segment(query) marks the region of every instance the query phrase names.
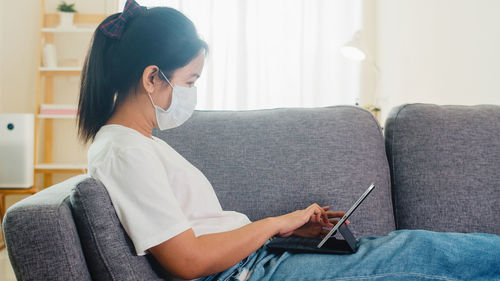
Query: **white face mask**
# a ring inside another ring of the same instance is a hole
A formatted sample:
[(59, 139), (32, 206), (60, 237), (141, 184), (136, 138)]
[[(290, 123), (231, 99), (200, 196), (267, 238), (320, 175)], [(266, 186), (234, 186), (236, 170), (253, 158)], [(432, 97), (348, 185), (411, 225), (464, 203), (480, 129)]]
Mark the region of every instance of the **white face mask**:
[(184, 123), (184, 122), (190, 118), (194, 111), (197, 102), (197, 98), (196, 87), (189, 88), (178, 86), (177, 85), (173, 86), (160, 69), (161, 74), (170, 85), (172, 88), (172, 98), (171, 102), (170, 107), (166, 110), (154, 104), (154, 103), (149, 92), (148, 94), (153, 105), (155, 109), (156, 118), (158, 126), (160, 130), (165, 130), (177, 127)]

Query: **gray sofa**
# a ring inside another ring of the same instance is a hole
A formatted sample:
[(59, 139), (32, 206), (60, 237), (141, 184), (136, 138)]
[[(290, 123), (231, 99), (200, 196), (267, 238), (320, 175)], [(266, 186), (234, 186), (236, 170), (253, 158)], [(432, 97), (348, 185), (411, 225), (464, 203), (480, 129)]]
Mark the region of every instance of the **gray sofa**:
[[(351, 229), (356, 237), (379, 235), (398, 229), (422, 229), (443, 231), (500, 233), (500, 106), (489, 105), (473, 106), (440, 106), (424, 104), (409, 104), (393, 109), (385, 125), (385, 137), (379, 125), (369, 112), (353, 106), (339, 106), (310, 109), (284, 109), (249, 111), (198, 111), (182, 127), (154, 134), (166, 141), (204, 173), (213, 185), (224, 209), (242, 211), (253, 220), (280, 214), (308, 206), (312, 202), (328, 205), (337, 210), (346, 210), (372, 181), (376, 183), (376, 189), (351, 218)], [(120, 224), (104, 187), (101, 183), (82, 175), (57, 184), (15, 204), (6, 213), (3, 226), (8, 253), (18, 280), (163, 280), (171, 278), (151, 256), (135, 257), (132, 244)]]

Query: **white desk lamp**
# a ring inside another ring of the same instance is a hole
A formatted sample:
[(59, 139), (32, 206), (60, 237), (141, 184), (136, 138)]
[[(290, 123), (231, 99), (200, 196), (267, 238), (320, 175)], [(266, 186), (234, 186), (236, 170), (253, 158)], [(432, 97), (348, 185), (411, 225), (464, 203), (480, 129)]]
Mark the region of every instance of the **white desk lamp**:
[[(354, 34), (351, 40), (347, 42), (340, 47), (340, 51), (343, 56), (351, 60), (359, 62), (366, 61), (374, 69), (375, 75), (375, 87), (373, 95), (373, 99), (376, 99), (376, 94), (380, 70), (376, 64), (370, 56), (365, 47), (363, 43), (362, 36), (362, 32), (359, 30), (354, 33)], [(377, 111), (380, 110), (376, 107), (374, 107)], [(358, 100), (356, 100), (356, 105), (358, 105)]]

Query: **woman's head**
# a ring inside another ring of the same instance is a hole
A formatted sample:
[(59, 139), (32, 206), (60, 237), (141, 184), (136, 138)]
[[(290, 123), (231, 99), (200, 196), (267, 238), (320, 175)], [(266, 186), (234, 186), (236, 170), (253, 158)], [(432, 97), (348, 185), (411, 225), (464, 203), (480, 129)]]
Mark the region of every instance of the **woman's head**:
[[(175, 72), (176, 80), (178, 80), (183, 76), (181, 83), (188, 87), (194, 80), (187, 80), (188, 70), (194, 69), (191, 65), (199, 65), (199, 61), (207, 49), (206, 43), (200, 39), (192, 22), (180, 12), (174, 9), (165, 7), (159, 7), (146, 10), (133, 18), (127, 21), (120, 39), (111, 38), (106, 35), (98, 28), (94, 34), (93, 41), (83, 66), (79, 103), (78, 116), (79, 135), (85, 141), (92, 140), (97, 132), (110, 118), (116, 105), (135, 92), (138, 86), (144, 87), (143, 82), (149, 77), (153, 77), (157, 80), (163, 78), (159, 74), (160, 69), (170, 81)], [(103, 24), (117, 17), (121, 14), (116, 14), (107, 18)]]

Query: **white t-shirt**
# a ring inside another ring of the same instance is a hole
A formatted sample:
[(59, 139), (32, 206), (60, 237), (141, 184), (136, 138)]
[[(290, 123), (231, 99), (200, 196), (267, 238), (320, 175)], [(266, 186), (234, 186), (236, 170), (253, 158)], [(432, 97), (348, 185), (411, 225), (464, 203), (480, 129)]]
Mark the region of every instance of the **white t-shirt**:
[(107, 189), (119, 219), (134, 245), (138, 255), (144, 255), (147, 250), (187, 230), (192, 228), (196, 236), (233, 230), (251, 222), (245, 214), (229, 211), (223, 211), (216, 195), (210, 183), (205, 176), (164, 141), (155, 137), (149, 138), (130, 128), (119, 125), (106, 125), (100, 129), (88, 151), (88, 164), (90, 176), (101, 181)]

